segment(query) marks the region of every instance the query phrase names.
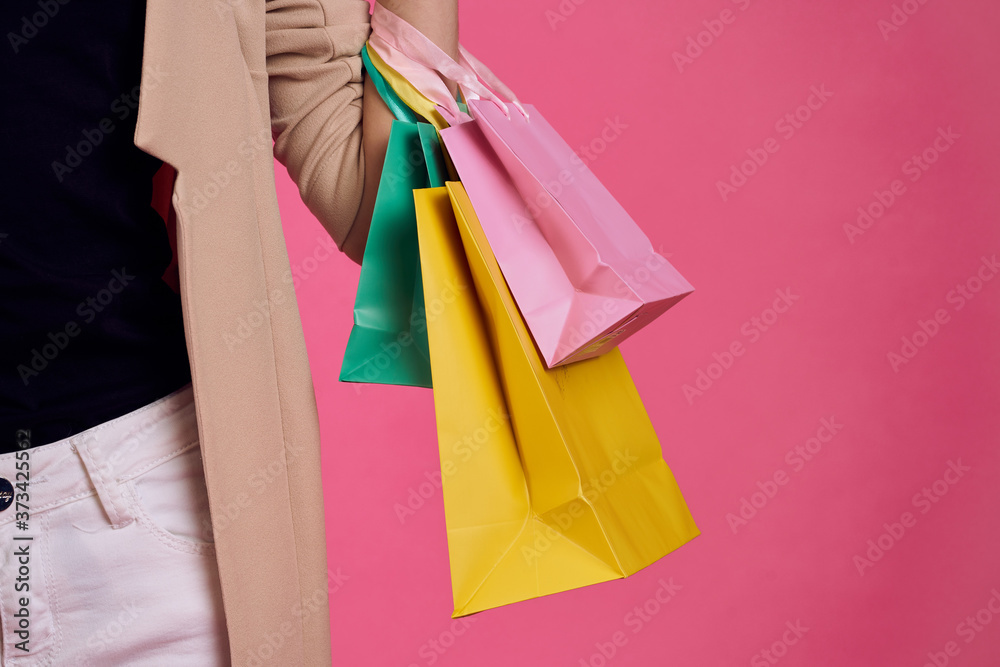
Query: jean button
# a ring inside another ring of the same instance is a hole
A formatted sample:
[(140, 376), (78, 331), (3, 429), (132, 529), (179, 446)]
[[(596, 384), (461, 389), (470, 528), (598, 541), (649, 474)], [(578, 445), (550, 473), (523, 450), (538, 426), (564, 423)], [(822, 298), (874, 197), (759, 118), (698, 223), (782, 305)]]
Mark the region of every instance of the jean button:
[(1, 512), (9, 508), (14, 499), (14, 488), (10, 481), (5, 478), (0, 477), (0, 512)]

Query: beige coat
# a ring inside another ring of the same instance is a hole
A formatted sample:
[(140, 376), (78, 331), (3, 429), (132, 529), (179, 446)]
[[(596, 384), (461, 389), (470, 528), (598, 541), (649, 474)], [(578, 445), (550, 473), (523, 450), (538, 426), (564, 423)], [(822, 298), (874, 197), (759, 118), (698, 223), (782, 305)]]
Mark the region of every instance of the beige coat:
[(170, 222), (176, 221), (179, 285), (233, 664), (330, 665), (328, 594), (328, 578), (320, 465), (320, 432), (311, 376), (276, 199), (273, 156), (286, 165), (308, 206), (340, 246), (358, 209), (364, 179), (360, 132), (362, 85), (360, 50), (369, 33), (369, 4), (363, 0), (195, 0), (148, 0), (136, 145), (174, 167), (160, 172), (173, 177)]

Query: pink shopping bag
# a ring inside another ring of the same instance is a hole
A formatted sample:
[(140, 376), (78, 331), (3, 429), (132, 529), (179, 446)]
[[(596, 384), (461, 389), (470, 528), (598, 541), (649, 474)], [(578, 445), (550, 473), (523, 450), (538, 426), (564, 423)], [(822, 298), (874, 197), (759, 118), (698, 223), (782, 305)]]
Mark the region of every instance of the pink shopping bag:
[[(427, 85), (420, 91), (437, 104), (452, 126), (441, 130), (442, 141), (457, 170), (513, 296), (546, 365), (551, 367), (597, 356), (613, 348), (694, 290), (672, 265), (654, 250), (647, 236), (575, 152), (532, 105), (521, 105), (505, 85), (461, 46), (459, 65), (414, 28), (386, 10), (373, 12), (371, 44), (400, 75), (411, 82), (433, 81), (433, 74), (458, 84), (466, 99), (469, 115), (458, 113), (445, 87)], [(519, 111), (513, 111), (499, 98), (503, 96)]]
[[(520, 196), (521, 206), (503, 220), (492, 214), (482, 223), (489, 242), (516, 237), (505, 253), (494, 248), (501, 267), (542, 355), (550, 367), (602, 354), (626, 339), (694, 290), (692, 286), (667, 260), (657, 253), (636, 223), (577, 155), (531, 104), (524, 105), (530, 120), (515, 112), (506, 117), (493, 102), (469, 99), (468, 107), (475, 121), (443, 130), (441, 135), (478, 214), (486, 203), (488, 189), (497, 187), (505, 174)], [(476, 142), (475, 151), (491, 151), (502, 166), (503, 174), (484, 171), (469, 155), (470, 143), (453, 148), (452, 136), (460, 128), (474, 124), (488, 143)], [(563, 280), (542, 279), (532, 267), (543, 261), (561, 268)]]

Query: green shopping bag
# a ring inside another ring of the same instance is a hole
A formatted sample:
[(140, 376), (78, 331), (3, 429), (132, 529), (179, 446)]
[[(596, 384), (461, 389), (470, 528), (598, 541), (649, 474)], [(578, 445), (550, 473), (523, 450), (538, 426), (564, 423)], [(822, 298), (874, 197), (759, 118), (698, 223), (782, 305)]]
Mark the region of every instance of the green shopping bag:
[(376, 88), (394, 116), (364, 255), (354, 309), (354, 324), (346, 347), (339, 379), (344, 381), (431, 387), (431, 377), (416, 229), (416, 217), (412, 191), (417, 188), (442, 186), (447, 177), (439, 136), (431, 125), (423, 121), (400, 100), (369, 61), (363, 48), (362, 53), (364, 65)]

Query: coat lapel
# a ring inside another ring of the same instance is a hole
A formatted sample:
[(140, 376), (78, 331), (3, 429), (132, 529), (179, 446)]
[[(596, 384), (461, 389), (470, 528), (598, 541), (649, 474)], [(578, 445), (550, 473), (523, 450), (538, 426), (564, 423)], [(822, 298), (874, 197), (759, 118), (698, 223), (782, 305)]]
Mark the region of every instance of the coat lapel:
[(265, 638), (281, 633), (281, 664), (329, 664), (329, 622), (325, 604), (307, 620), (301, 615), (303, 598), (327, 593), (318, 420), (299, 314), (292, 285), (281, 280), (289, 266), (275, 197), (273, 155), (265, 87), (253, 84), (240, 39), (254, 41), (263, 61), (264, 9), (262, 1), (147, 0), (142, 80), (135, 138), (135, 145), (176, 168), (171, 201), (176, 217), (179, 282), (205, 472), (220, 575), (232, 656), (241, 662), (263, 657)]

